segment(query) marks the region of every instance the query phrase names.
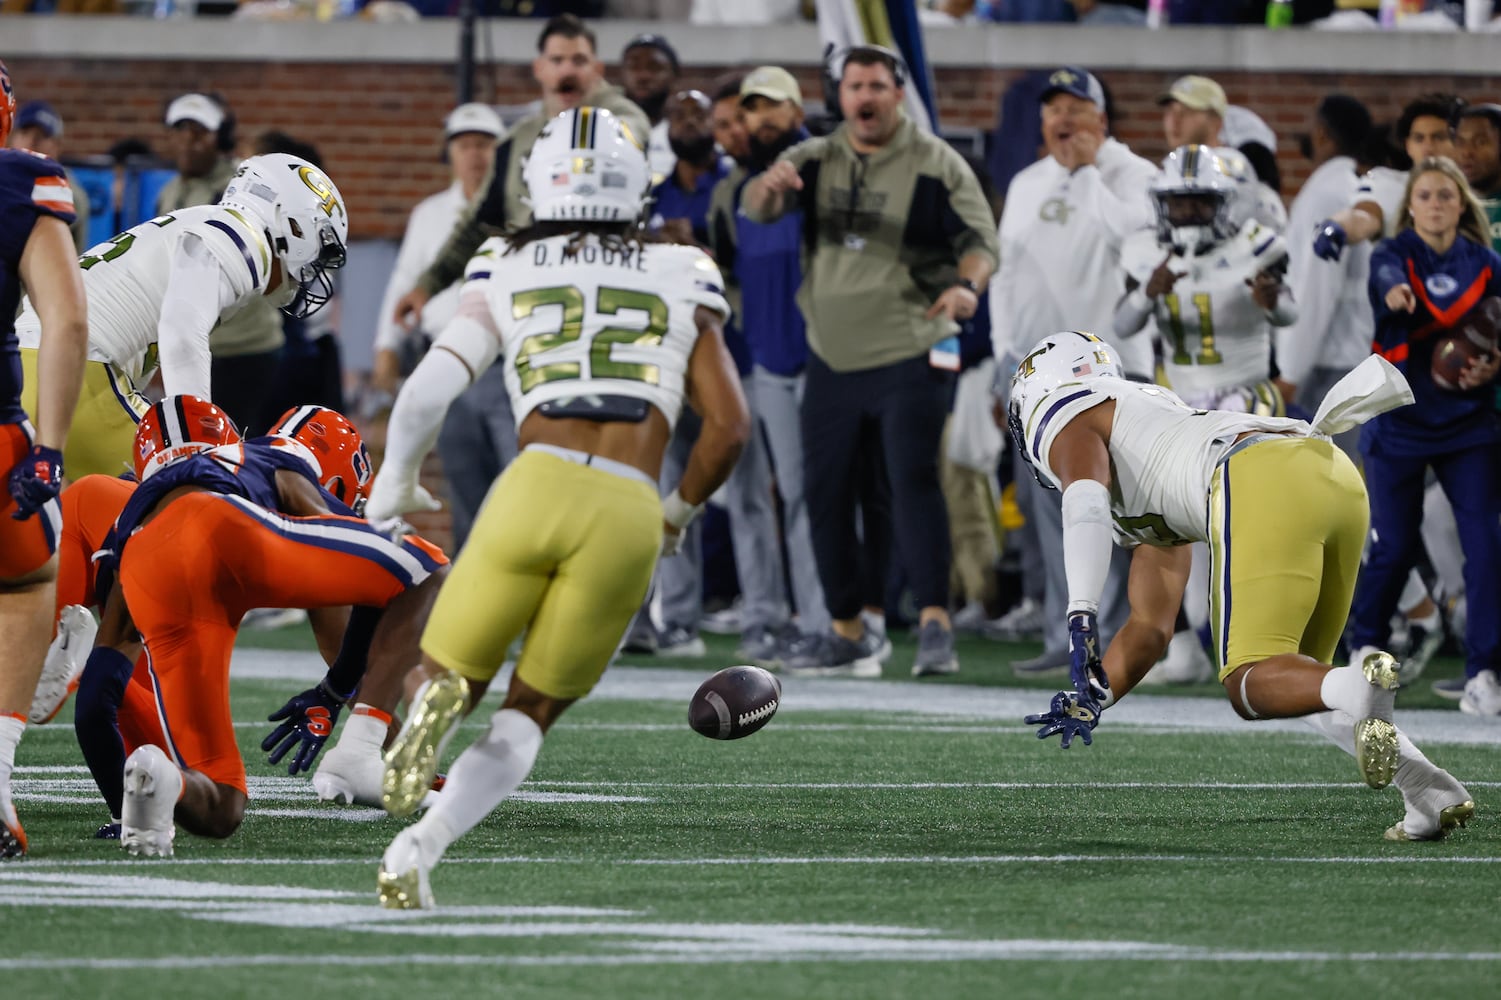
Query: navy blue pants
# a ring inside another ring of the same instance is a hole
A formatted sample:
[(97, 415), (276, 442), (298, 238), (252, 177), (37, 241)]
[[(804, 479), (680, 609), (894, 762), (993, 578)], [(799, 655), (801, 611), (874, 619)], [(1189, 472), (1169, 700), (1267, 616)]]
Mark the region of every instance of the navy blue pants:
[(890, 497), (891, 534), (918, 608), (948, 605), (951, 556), (947, 513), (939, 478), (939, 448), (943, 428), (952, 403), (955, 381), (954, 374), (933, 368), (925, 355), (874, 369), (837, 373), (815, 356), (809, 356), (801, 417), (804, 445), (805, 489), (815, 556), (830, 615), (836, 619), (854, 619), (864, 604), (882, 605), (884, 574), (871, 560), (856, 527), (863, 524), (866, 543), (881, 547), (877, 526), (885, 495)]
[(1425, 473), (1431, 465), (1453, 509), (1465, 558), (1463, 570), (1468, 610), (1465, 640), (1467, 676), (1501, 666), (1501, 577), (1496, 572), (1501, 563), (1501, 453), (1493, 444), (1427, 457), (1397, 457), (1367, 452), (1364, 456), (1364, 472), (1370, 498), (1373, 541), (1357, 585), (1352, 612), (1352, 644), (1384, 647), (1389, 640), (1390, 623), (1408, 575), (1418, 556)]

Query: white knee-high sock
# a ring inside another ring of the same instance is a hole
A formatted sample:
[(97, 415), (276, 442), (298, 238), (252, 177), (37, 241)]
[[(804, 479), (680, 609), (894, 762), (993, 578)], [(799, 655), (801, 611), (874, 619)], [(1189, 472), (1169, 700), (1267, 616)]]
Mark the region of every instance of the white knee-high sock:
[(413, 828), (420, 839), (441, 851), (480, 822), (524, 781), (534, 764), (543, 739), (543, 731), (530, 717), (515, 709), (501, 709), (494, 714), (488, 732), (460, 754), (449, 771), (446, 782), (437, 802)]
[[(1398, 763), (1393, 779), (1393, 784), (1400, 789), (1405, 790), (1426, 785), (1433, 774), (1440, 770), (1411, 741), (1402, 731), (1397, 729)], [(1355, 756), (1353, 727), (1356, 721), (1353, 716), (1341, 711), (1329, 711), (1301, 717), (1301, 721), (1351, 756)]]
[(23, 716), (12, 714), (0, 714), (0, 781), (8, 783), (14, 764), (15, 752), (26, 727), (26, 720)]

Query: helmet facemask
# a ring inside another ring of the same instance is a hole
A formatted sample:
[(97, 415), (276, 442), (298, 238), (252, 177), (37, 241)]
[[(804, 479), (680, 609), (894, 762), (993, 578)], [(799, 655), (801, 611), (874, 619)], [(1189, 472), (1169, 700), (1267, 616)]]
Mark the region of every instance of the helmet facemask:
[(1211, 189), (1184, 188), (1153, 191), (1156, 214), (1156, 231), (1159, 244), (1172, 247), (1177, 252), (1186, 255), (1201, 255), (1232, 236), (1231, 199), (1227, 192)]
[[(303, 318), (316, 312), (331, 299), (334, 292), (334, 283), (330, 272), (343, 267), (347, 259), (346, 249), (332, 227), (319, 224), (317, 228), (318, 250), (313, 259), (299, 268), (296, 274), (286, 273), (283, 278), (297, 285), (290, 302), (281, 307), (286, 314), (295, 318)], [(278, 241), (278, 254), (285, 272), (290, 272), (284, 253), (287, 241), (282, 239)], [(300, 235), (301, 225), (295, 217), (287, 218), (287, 228), (296, 236)]]

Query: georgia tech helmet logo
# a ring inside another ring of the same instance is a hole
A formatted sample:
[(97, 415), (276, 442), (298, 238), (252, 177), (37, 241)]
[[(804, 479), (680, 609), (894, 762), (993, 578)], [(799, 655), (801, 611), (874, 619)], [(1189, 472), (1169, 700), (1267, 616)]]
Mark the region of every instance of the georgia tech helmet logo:
[(1066, 225), (1070, 215), (1073, 210), (1066, 200), (1060, 197), (1047, 199), (1039, 208), (1039, 219), (1046, 222), (1056, 222), (1062, 225)]
[(1079, 81), (1078, 75), (1067, 69), (1061, 69), (1054, 72), (1049, 78), (1049, 85), (1066, 87), (1076, 85)]
[(331, 218), (336, 209), (341, 218), (345, 216), (345, 210), (330, 180), (321, 172), (310, 166), (302, 166), (297, 169), (298, 176), (309, 189), (321, 199), (319, 207)]

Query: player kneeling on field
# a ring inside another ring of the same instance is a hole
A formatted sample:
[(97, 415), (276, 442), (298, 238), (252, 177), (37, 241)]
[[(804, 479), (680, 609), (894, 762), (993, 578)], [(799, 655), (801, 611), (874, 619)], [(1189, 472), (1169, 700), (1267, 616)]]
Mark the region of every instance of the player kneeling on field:
[[(1379, 357), (1370, 357), (1331, 390), (1313, 423), (1246, 413), (1192, 410), (1168, 390), (1126, 381), (1112, 349), (1091, 334), (1066, 331), (1047, 338), (1024, 358), (1013, 378), (1008, 420), (1019, 452), (1045, 485), (1062, 490), (1073, 690), (1056, 695), (1048, 712), (1027, 717), (1043, 738), (1059, 733), (1066, 748), (1076, 735), (1088, 743), (1104, 707), (1133, 688), (1161, 655), (1171, 635), (1189, 572), (1189, 542), (1207, 542), (1211, 558), (1211, 622), (1221, 681), (1236, 711), (1245, 719), (1299, 717), (1356, 758), (1366, 783), (1379, 789), (1395, 780), (1407, 806), (1405, 819), (1386, 832), (1389, 839), (1435, 839), (1473, 815), (1474, 805), (1464, 787), (1425, 757), (1392, 723), (1398, 664), (1388, 653), (1374, 652), (1353, 666), (1331, 667), (1349, 610), (1369, 518), (1365, 486), (1350, 460), (1325, 437), (1413, 400), (1403, 376)], [(1121, 544), (1135, 547), (1128, 585), (1130, 616), (1101, 658), (1096, 617), (1114, 531)]]
[[(381, 902), (392, 907), (431, 906), (429, 874), (450, 844), (478, 823), (527, 777), (548, 727), (598, 682), (647, 589), (659, 548), (675, 548), (680, 532), (729, 473), (749, 433), (748, 411), (720, 329), (728, 311), (717, 266), (697, 247), (644, 242), (637, 223), (651, 180), (644, 152), (608, 111), (583, 106), (554, 118), (539, 135), (523, 169), (535, 224), (484, 244), (469, 264), (459, 310), (401, 391), (392, 413), (385, 464), (376, 476), (369, 506), (371, 517), (396, 515), (431, 503), (417, 485), (419, 461), (433, 445), (445, 410), (476, 376), (501, 359), (518, 425), (521, 455), (496, 482), (438, 599), (422, 638), (424, 683), (387, 758), (383, 800), (392, 815), (408, 815), (427, 793), (448, 737), (494, 679), (514, 638), (527, 634), (504, 702), (485, 733), (456, 759), (437, 804), (388, 846), (377, 877)], [(685, 397), (704, 419), (679, 487), (662, 501), (656, 487), (664, 452)]]
[[(132, 854), (172, 855), (175, 822), (198, 835), (227, 838), (241, 824), (246, 802), (246, 780), (230, 710), (228, 668), (239, 622), (247, 610), (258, 607), (330, 609), (313, 617), (320, 644), (337, 646), (349, 606), (384, 608), (393, 629), (425, 604), (424, 590), (436, 587), (444, 557), (431, 545), (408, 535), (394, 541), (359, 517), (330, 513), (333, 505), (345, 509), (322, 485), (316, 458), (294, 439), (266, 438), (244, 441), (218, 406), (195, 397), (172, 397), (148, 410), (136, 437), (136, 488), (114, 528), (116, 581), (105, 604), (98, 645), (85, 671), (110, 667), (128, 677), (135, 664), (117, 649), (138, 629), (149, 653), (148, 672), (160, 718), (160, 741), (138, 747), (124, 763), (121, 842)], [(311, 702), (293, 706), (293, 729), (282, 749), (298, 744), (307, 763), (328, 734)], [(331, 714), (350, 693), (330, 692), (322, 707)]]

